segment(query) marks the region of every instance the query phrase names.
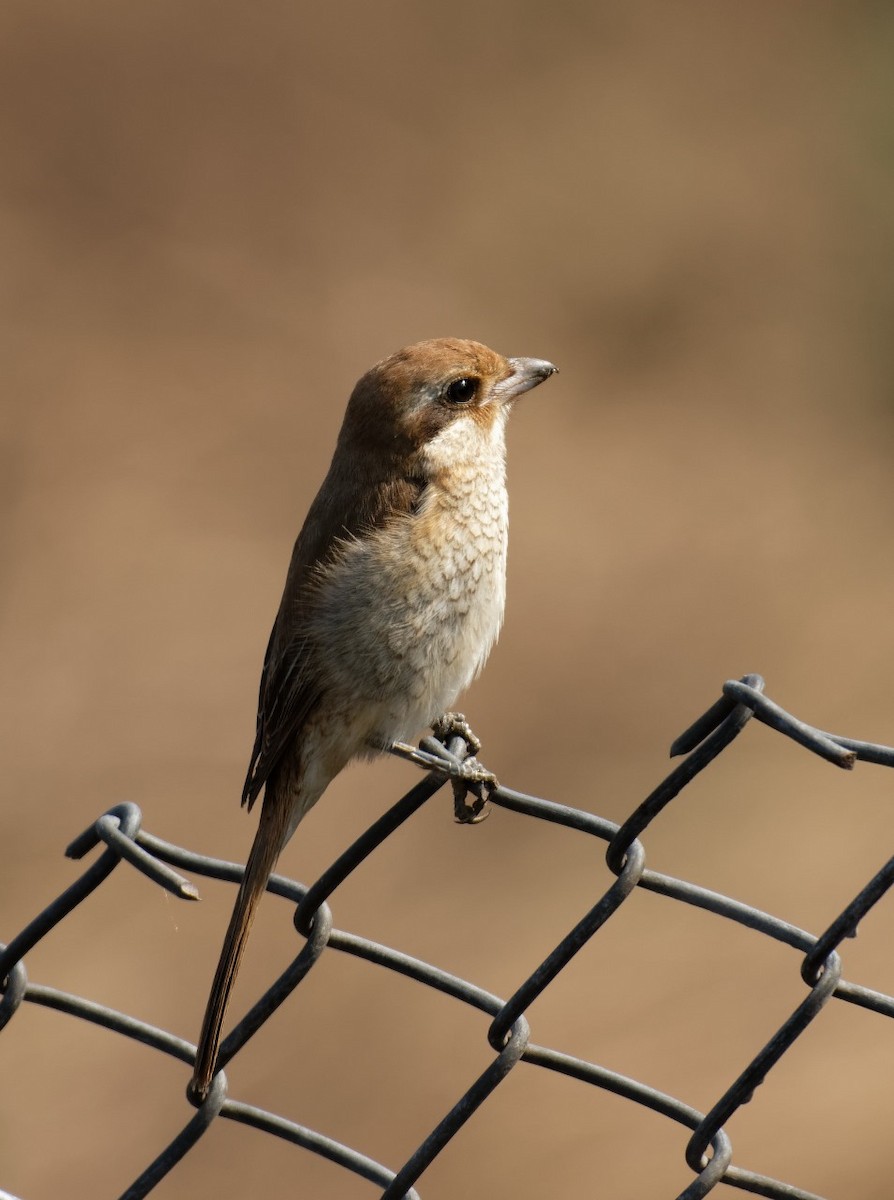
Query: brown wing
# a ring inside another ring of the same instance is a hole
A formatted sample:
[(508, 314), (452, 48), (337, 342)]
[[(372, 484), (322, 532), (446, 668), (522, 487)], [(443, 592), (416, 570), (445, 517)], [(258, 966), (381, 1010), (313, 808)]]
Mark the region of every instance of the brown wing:
[(417, 506), (426, 483), (414, 477), (369, 482), (364, 486), (354, 473), (340, 472), (337, 460), (312, 506), (294, 548), (282, 600), (269, 640), (261, 676), (255, 740), (241, 799), (250, 809), (321, 698), (321, 691), (308, 641), (309, 615), (313, 600), (314, 568), (327, 562), (339, 543), (346, 538), (360, 537), (402, 515), (411, 514)]
[(283, 656), (274, 658), (278, 630), (275, 623), (269, 640), (261, 675), (255, 740), (242, 795), (242, 802), (250, 810), (290, 742), (315, 707), (319, 697), (310, 680), (302, 677), (301, 665), (309, 661), (304, 645), (300, 641), (287, 646)]

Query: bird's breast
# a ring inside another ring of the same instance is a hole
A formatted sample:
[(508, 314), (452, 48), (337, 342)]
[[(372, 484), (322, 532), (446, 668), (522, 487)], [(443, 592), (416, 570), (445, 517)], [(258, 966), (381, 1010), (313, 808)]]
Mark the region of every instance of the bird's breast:
[(458, 695), (480, 670), (498, 635), (504, 611), (508, 522), (508, 505), (502, 456), (491, 463), (473, 462), (428, 485), (414, 514), (402, 515), (347, 545), (327, 574), (321, 591), (316, 642), (325, 677), (331, 690), (354, 697), (370, 712), (370, 737), (382, 743), (406, 739), (454, 704)]

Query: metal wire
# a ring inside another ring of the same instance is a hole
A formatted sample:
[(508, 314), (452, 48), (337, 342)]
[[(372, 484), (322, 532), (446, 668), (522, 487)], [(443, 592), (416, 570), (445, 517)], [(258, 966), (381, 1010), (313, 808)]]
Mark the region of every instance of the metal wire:
[[(122, 1194), (120, 1200), (142, 1200), (170, 1173), (218, 1117), (245, 1124), (323, 1157), (380, 1188), (381, 1200), (418, 1199), (415, 1186), (430, 1164), (519, 1064), (539, 1067), (607, 1091), (656, 1112), (690, 1131), (683, 1153), (694, 1177), (676, 1200), (697, 1200), (722, 1183), (770, 1200), (821, 1200), (810, 1191), (747, 1170), (732, 1161), (732, 1145), (724, 1127), (799, 1037), (833, 999), (894, 1018), (894, 997), (842, 979), (839, 947), (894, 883), (894, 858), (888, 860), (819, 937), (732, 898), (646, 868), (641, 835), (674, 798), (736, 738), (753, 717), (840, 768), (851, 769), (858, 760), (894, 767), (894, 749), (823, 732), (792, 717), (763, 694), (764, 682), (758, 675), (725, 683), (721, 698), (674, 742), (671, 753), (687, 756), (620, 826), (597, 815), (502, 787), (468, 754), (463, 738), (425, 739), (418, 749), (397, 746), (394, 752), (424, 768), (428, 774), (338, 857), (310, 888), (275, 874), (267, 890), (295, 904), (294, 925), (304, 941), (300, 952), (224, 1040), (218, 1066), (224, 1068), (329, 950), (352, 955), (440, 992), (487, 1015), (492, 1060), (404, 1164), (395, 1171), (321, 1133), (229, 1097), (225, 1070), (219, 1070), (207, 1097), (178, 1134)], [(763, 934), (798, 951), (800, 975), (809, 990), (800, 1003), (706, 1114), (644, 1083), (554, 1049), (531, 1043), (525, 1011), (639, 887), (705, 911)], [(333, 926), (327, 901), (345, 879), (449, 780), (457, 793), (458, 819), (478, 819), (484, 800), (520, 815), (557, 824), (607, 842), (606, 860), (616, 879), (508, 998), (503, 999), (430, 963)], [(94, 1023), (190, 1064), (196, 1048), (166, 1031), (75, 995), (28, 981), (23, 958), (98, 888), (120, 862), (126, 862), (181, 899), (197, 899), (197, 889), (175, 869), (237, 883), (243, 868), (165, 842), (142, 830), (139, 808), (121, 803), (102, 815), (66, 849), (70, 857), (81, 858), (102, 844), (100, 858), (0, 951), (0, 1030), (4, 1029), (25, 1000)], [(472, 816), (459, 814), (464, 791), (473, 793)], [(16, 1198), (0, 1189), (0, 1200)]]

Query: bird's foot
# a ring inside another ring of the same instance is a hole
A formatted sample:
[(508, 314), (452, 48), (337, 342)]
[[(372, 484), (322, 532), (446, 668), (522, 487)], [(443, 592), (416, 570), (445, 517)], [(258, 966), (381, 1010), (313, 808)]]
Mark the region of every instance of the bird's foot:
[(473, 756), (479, 754), (481, 747), (481, 742), (472, 729), (464, 714), (456, 712), (445, 712), (432, 723), (432, 730), (434, 737), (446, 747), (452, 738), (460, 736), (466, 744), (468, 753)]
[[(495, 775), (481, 764), (475, 756), (480, 750), (481, 743), (461, 713), (445, 713), (432, 724), (433, 736), (424, 738), (418, 748), (397, 741), (390, 746), (391, 752), (425, 769), (438, 772), (449, 777), (454, 794), (454, 816), (457, 823), (468, 824), (481, 823), (489, 814), (488, 800), (499, 785)], [(455, 745), (457, 737), (465, 743), (466, 757), (460, 758), (459, 752), (463, 747)]]
[(451, 784), (454, 795), (454, 819), (459, 824), (476, 824), (486, 819), (490, 812), (488, 801), (499, 785), (496, 776), (481, 765), (476, 756), (480, 752), (481, 743), (462, 713), (447, 712), (437, 719), (432, 726), (434, 738), (448, 748), (454, 738), (461, 738), (466, 744), (468, 755), (463, 760), (459, 771), (451, 775)]

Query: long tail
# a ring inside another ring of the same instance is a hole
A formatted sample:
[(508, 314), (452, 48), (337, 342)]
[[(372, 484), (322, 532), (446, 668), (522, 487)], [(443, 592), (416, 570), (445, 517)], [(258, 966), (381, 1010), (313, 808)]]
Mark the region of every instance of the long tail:
[(231, 992), (242, 958), (258, 905), (288, 834), (289, 804), (269, 788), (264, 798), (259, 825), (249, 856), (243, 878), (229, 923), (209, 996), (199, 1039), (194, 1072), (189, 1091), (194, 1098), (202, 1100), (207, 1092), (214, 1073), (223, 1024)]

